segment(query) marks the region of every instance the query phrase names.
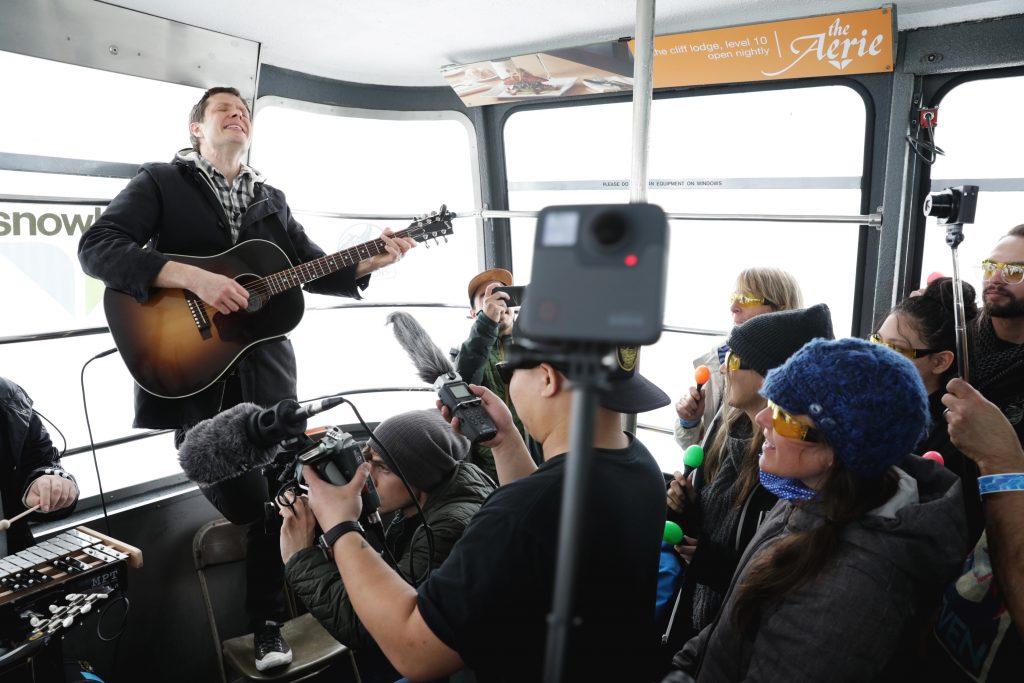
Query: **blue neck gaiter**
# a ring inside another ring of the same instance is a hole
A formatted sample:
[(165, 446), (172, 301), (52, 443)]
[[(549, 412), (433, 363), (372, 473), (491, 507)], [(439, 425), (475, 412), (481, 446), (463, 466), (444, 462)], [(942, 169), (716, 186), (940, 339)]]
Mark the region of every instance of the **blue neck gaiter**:
[(804, 483), (797, 479), (782, 477), (760, 470), (760, 482), (765, 489), (780, 499), (802, 501), (816, 500), (820, 493), (808, 487)]

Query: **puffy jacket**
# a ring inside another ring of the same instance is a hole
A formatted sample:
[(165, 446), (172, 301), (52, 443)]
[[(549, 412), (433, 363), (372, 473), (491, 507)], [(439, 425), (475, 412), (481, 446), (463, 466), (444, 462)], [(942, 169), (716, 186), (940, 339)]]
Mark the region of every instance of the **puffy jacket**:
[[(308, 609), (338, 641), (356, 650), (377, 646), (356, 615), (333, 560), (329, 559), (316, 547), (300, 550), (290, 558), (285, 568), (286, 579)], [(494, 489), (493, 482), (472, 463), (460, 462), (452, 474), (430, 494), (423, 508), (423, 514), (432, 531), (434, 548), (432, 567), (436, 568), (442, 564), (483, 502)], [(386, 541), (404, 575), (418, 581), (425, 578), (429, 554), (428, 544), (418, 519), (404, 520), (399, 516), (388, 528)], [(410, 532), (405, 526), (410, 520), (418, 527)]]
[[(213, 256), (233, 247), (229, 224), (217, 196), (195, 163), (180, 156), (171, 163), (147, 163), (114, 199), (97, 222), (81, 237), (77, 254), (85, 273), (104, 282), (108, 287), (125, 292), (144, 303), (149, 297), (154, 279), (169, 259), (165, 254)], [(324, 252), (311, 241), (293, 217), (282, 192), (263, 182), (254, 184), (255, 197), (243, 216), (239, 240), (263, 239), (280, 247), (294, 265), (324, 256)], [(291, 342), (281, 339), (252, 349), (237, 367), (244, 400), (267, 406), (285, 398), (295, 398), (296, 368)], [(222, 381), (186, 399), (163, 399), (135, 387), (135, 428), (175, 428), (192, 425), (230, 406), (221, 406), (224, 390)], [(309, 283), (305, 288), (312, 292), (359, 298), (359, 290), (368, 284), (368, 277), (355, 282), (355, 267), (350, 267)]]
[(718, 620), (689, 642), (672, 662), (685, 673), (665, 680), (732, 681), (870, 681), (882, 679), (899, 666), (900, 645), (922, 610), (933, 605), (945, 584), (956, 578), (967, 550), (966, 532), (960, 483), (954, 474), (929, 461), (909, 456), (900, 466), (917, 485), (918, 502), (909, 502), (882, 516), (870, 514), (841, 528), (839, 550), (814, 579), (763, 607), (753, 632), (741, 633), (731, 618), (737, 585), (742, 581), (751, 560), (779, 537), (826, 523), (819, 505), (798, 506), (784, 500), (773, 509), (743, 555)]

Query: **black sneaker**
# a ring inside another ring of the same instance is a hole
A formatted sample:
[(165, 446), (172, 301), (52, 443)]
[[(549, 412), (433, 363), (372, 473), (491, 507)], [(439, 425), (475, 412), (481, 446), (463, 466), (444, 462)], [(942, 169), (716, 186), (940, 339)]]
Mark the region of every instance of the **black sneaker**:
[(262, 672), (272, 668), (288, 665), (292, 662), (292, 650), (283, 637), (278, 623), (268, 620), (263, 627), (258, 628), (254, 634), (254, 641), (255, 663), (257, 670)]

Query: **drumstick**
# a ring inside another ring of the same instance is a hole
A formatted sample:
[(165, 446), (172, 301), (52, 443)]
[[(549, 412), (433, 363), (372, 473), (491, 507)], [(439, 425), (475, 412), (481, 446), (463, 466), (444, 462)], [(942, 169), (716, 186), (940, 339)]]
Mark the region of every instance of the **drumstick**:
[(17, 521), (23, 517), (39, 509), (40, 506), (38, 504), (9, 519), (4, 519), (0, 520), (0, 531), (4, 531), (10, 528), (11, 524)]

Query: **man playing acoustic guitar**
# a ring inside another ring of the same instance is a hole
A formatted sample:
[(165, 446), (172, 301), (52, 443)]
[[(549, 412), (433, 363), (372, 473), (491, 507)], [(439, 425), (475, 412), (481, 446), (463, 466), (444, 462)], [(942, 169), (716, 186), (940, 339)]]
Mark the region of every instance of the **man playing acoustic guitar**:
[[(148, 163), (112, 201), (98, 221), (82, 236), (78, 254), (85, 273), (141, 304), (159, 296), (160, 288), (178, 288), (194, 299), (189, 304), (202, 315), (210, 314), (220, 333), (232, 328), (231, 320), (245, 320), (251, 290), (230, 277), (167, 257), (168, 253), (210, 258), (249, 240), (266, 240), (280, 249), (293, 266), (325, 258), (325, 253), (313, 243), (293, 216), (282, 192), (264, 182), (262, 175), (244, 163), (251, 141), (252, 123), (249, 108), (236, 88), (218, 87), (209, 89), (191, 111), (189, 126), (192, 148), (180, 151), (171, 163)], [(279, 528), (264, 520), (263, 503), (270, 499), (269, 483), (257, 470), (244, 476), (201, 490), (230, 521), (249, 525), (246, 608), (256, 637), (256, 663), (260, 671), (291, 662), (291, 650), (281, 637), (278, 625), (285, 615), (282, 594), (283, 570), (278, 552)], [(283, 338), (249, 348), (231, 372), (197, 393), (174, 399), (135, 387), (135, 428), (175, 428), (177, 445), (188, 427), (244, 400), (268, 407), (283, 399), (296, 399), (296, 361), (291, 343)], [(307, 284), (310, 292), (357, 298), (369, 281), (369, 274), (400, 259), (416, 242), (385, 229), (377, 244), (377, 253)], [(167, 332), (137, 333), (143, 345), (155, 347)]]

